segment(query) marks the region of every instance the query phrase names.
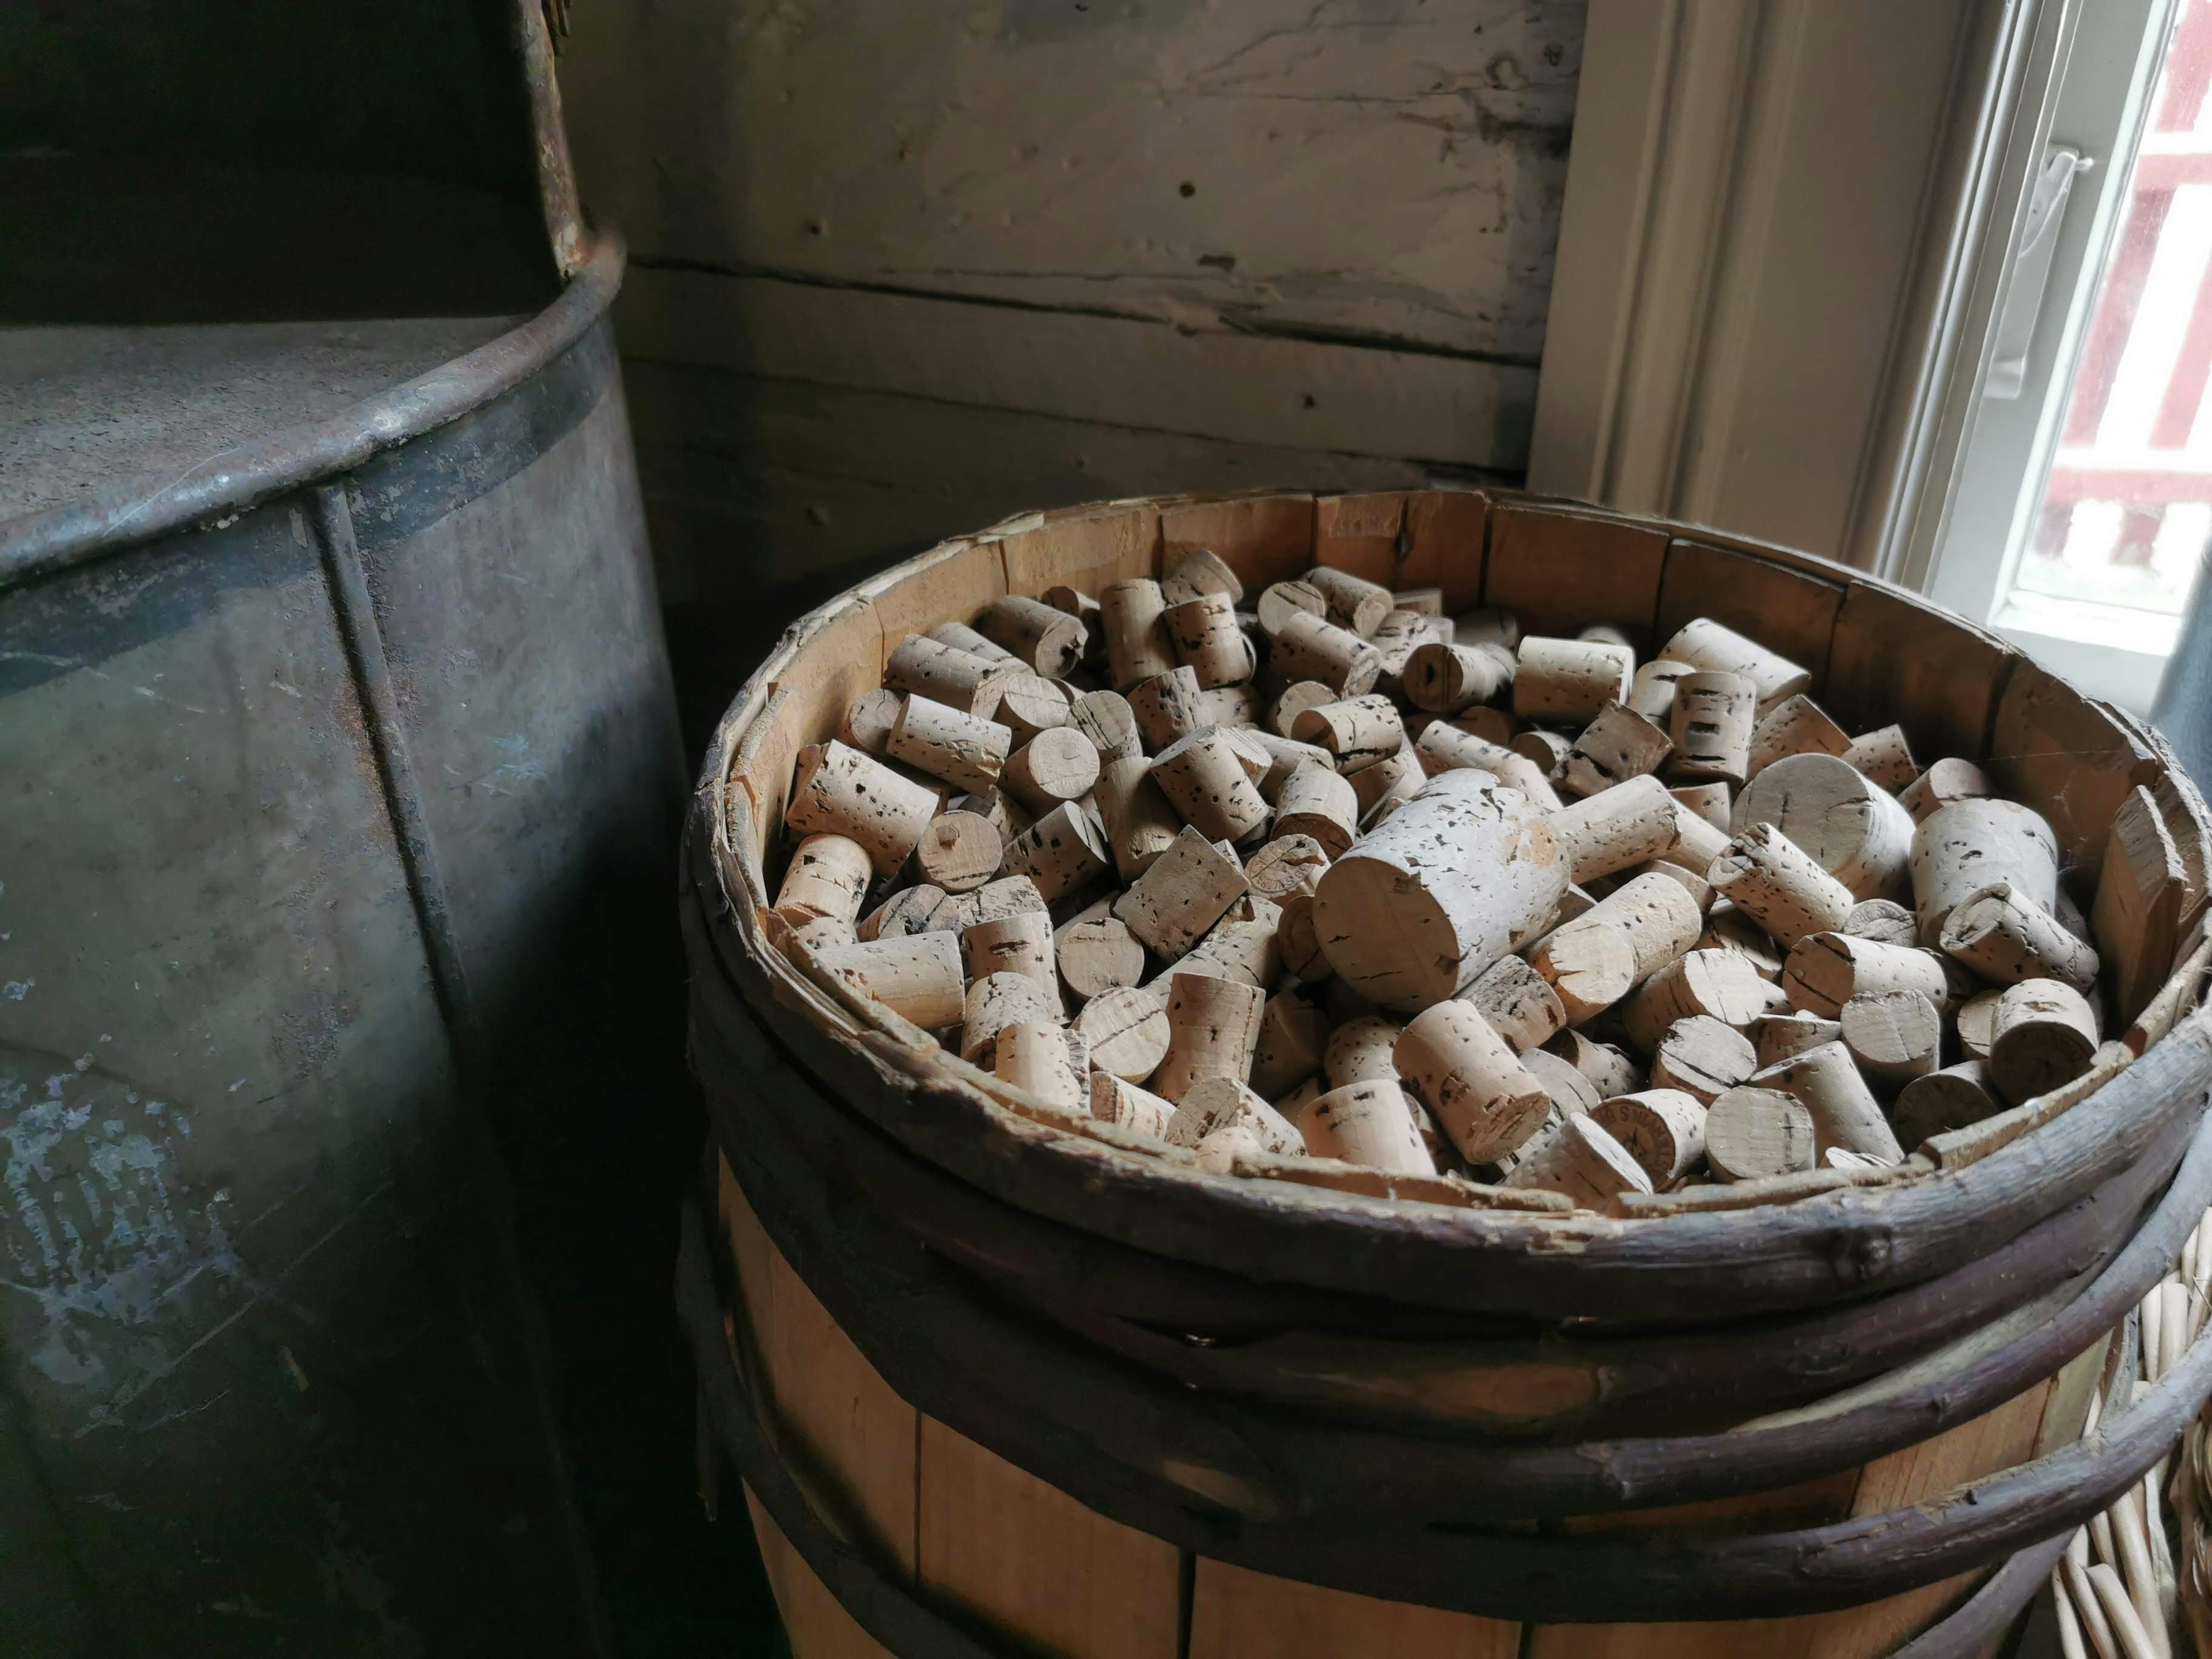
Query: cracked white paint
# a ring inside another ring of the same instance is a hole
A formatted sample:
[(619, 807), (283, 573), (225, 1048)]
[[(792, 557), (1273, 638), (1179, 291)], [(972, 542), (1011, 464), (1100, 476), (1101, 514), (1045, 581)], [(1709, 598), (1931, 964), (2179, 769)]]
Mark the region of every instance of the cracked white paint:
[[(18, 1309), (7, 1322), (25, 1362), (58, 1389), (78, 1396), (87, 1432), (167, 1374), (184, 1356), (171, 1337), (179, 1298), (199, 1280), (241, 1286), (247, 1279), (225, 1222), (228, 1191), (193, 1192), (179, 1177), (173, 1164), (172, 1137), (189, 1136), (189, 1120), (162, 1101), (148, 1099), (93, 1068), (90, 1056), (62, 1069), (39, 1066), (33, 1057), (0, 1053), (0, 1183), (6, 1190), (6, 1213), (0, 1217), (0, 1291), (30, 1301), (36, 1311), (27, 1322)], [(172, 1417), (204, 1409), (211, 1401), (174, 1409)]]

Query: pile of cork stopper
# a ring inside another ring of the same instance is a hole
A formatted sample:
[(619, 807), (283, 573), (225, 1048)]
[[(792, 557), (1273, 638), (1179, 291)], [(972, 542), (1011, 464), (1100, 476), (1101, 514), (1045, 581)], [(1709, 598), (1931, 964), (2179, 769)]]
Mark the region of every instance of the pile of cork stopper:
[[(1924, 1143), (2116, 1069), (2093, 938), (2128, 938), (2127, 860), (2109, 858), (2087, 921), (2063, 886), (2053, 830), (1966, 758), (1914, 757), (1901, 727), (1849, 734), (1808, 696), (1808, 670), (1712, 619), (1690, 621), (1643, 663), (1615, 628), (1543, 638), (1496, 611), (1445, 617), (1437, 590), (1400, 592), (1328, 567), (1251, 595), (1214, 554), (1191, 550), (1161, 579), (1000, 598), (978, 617), (903, 638), (834, 739), (801, 751), (785, 821), (793, 848), (767, 927), (794, 962), (908, 1020), (1029, 1101), (1113, 1124), (1211, 1170), (1431, 1201), (1638, 1215), (1655, 1194), (1790, 1196), (1792, 1177), (1832, 1171), (1881, 1180)], [(2124, 963), (2114, 972), (2155, 986), (2167, 965)]]

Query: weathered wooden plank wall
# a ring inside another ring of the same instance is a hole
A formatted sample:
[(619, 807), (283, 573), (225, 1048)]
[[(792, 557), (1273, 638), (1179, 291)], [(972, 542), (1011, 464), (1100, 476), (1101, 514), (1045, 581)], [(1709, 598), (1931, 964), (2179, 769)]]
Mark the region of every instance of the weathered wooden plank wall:
[(837, 582), (930, 538), (1017, 510), (1104, 495), (1288, 482), (1367, 488), (1439, 475), (1517, 475), (1524, 466), (1583, 31), (1584, 0), (986, 0), (958, 8), (855, 0), (662, 0), (654, 5), (579, 7), (561, 72), (587, 205), (628, 235), (634, 261), (619, 319), (666, 599), (708, 606), (811, 578)]

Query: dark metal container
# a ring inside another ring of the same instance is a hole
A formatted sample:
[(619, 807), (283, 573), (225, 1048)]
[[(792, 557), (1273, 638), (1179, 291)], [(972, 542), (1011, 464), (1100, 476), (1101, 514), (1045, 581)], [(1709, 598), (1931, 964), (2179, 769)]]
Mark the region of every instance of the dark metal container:
[[(598, 1612), (555, 1435), (495, 1132), (571, 1095), (610, 914), (662, 890), (684, 780), (608, 309), (623, 256), (604, 240), (544, 313), (334, 415), (244, 441), (196, 467), (109, 485), (0, 525), (0, 1652), (569, 1652), (597, 1645)], [(102, 413), (53, 393), (54, 422), (97, 428)]]

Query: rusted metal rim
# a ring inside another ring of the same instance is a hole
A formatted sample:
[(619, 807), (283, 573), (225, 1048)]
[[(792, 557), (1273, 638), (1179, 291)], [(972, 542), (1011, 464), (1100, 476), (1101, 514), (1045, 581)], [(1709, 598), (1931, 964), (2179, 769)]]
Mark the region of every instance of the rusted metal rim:
[(275, 434), (209, 458), (180, 478), (142, 474), (70, 504), (0, 523), (0, 591), (254, 505), (276, 495), (360, 466), (372, 457), (481, 409), (562, 354), (605, 315), (620, 286), (626, 252), (618, 234), (599, 233), (583, 266), (549, 307), (521, 325), (419, 376), (319, 421)]

